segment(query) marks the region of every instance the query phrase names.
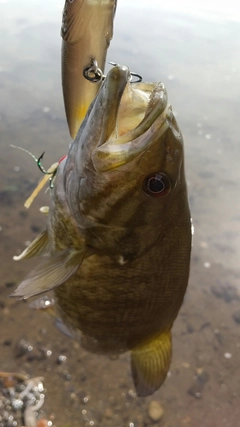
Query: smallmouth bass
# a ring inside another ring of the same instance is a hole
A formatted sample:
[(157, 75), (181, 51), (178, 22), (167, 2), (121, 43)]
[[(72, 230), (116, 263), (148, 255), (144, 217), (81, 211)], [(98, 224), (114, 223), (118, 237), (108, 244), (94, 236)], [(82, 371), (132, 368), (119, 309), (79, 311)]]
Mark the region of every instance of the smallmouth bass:
[(47, 253), (40, 265), (28, 275), (11, 296), (26, 299), (54, 288), (57, 310), (64, 322), (77, 337), (81, 334), (80, 341), (83, 347), (95, 353), (116, 355), (130, 350), (132, 375), (138, 395), (145, 396), (153, 393), (163, 382), (169, 369), (171, 357), (171, 328), (181, 306), (188, 282), (191, 244), (191, 226), (184, 169), (183, 139), (167, 97), (167, 93), (163, 83), (130, 83), (130, 72), (126, 66), (115, 66), (110, 70), (95, 99), (92, 103), (66, 158), (59, 164), (51, 195), (47, 229), (39, 235), (16, 260)]

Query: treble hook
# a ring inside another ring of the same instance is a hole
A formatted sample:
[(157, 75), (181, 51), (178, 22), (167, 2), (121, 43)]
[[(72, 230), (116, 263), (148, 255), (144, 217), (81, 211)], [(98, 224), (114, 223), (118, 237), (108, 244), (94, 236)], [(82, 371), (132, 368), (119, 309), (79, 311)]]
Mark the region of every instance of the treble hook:
[[(137, 73), (133, 72), (130, 72), (131, 77), (130, 80), (131, 83), (136, 83), (141, 82), (143, 78), (142, 77), (142, 76)], [(134, 81), (133, 82), (132, 77), (136, 77), (138, 78)]]
[(52, 174), (51, 172), (47, 172), (44, 168), (41, 163), (41, 159), (42, 160), (45, 153), (45, 151), (38, 157), (40, 158), (36, 159), (37, 163), (37, 165), (40, 170), (43, 174), (47, 174), (51, 175)]
[(45, 153), (46, 152), (43, 152), (36, 161), (37, 161), (37, 165), (41, 172), (46, 175), (51, 175), (51, 177), (49, 179), (49, 186), (52, 190), (53, 186), (53, 182), (57, 172), (57, 168), (52, 172), (50, 172), (46, 171), (42, 165), (41, 161)]
[[(130, 76), (131, 74), (130, 81), (132, 83), (137, 83), (142, 81), (142, 76), (137, 73), (133, 72), (130, 71)], [(110, 62), (108, 63), (114, 66), (118, 66), (119, 64), (112, 62)], [(138, 79), (134, 81), (133, 82), (132, 77), (136, 77)]]
[[(45, 170), (41, 162), (45, 153), (45, 151), (37, 158), (36, 156), (29, 151), (21, 147), (17, 146), (11, 144), (11, 147), (16, 148), (27, 153), (28, 154), (34, 159), (37, 164), (38, 167), (43, 174), (47, 175), (51, 175), (49, 179), (49, 185), (52, 190), (53, 186), (53, 181), (57, 171), (57, 166), (52, 172), (50, 171)], [(59, 164), (66, 156), (63, 156), (58, 163)], [(51, 169), (54, 165), (52, 165)]]
[[(84, 68), (83, 72), (83, 76), (89, 81), (93, 83), (98, 83), (104, 80), (106, 76), (104, 75), (102, 71), (98, 66), (97, 60), (92, 58), (89, 66)], [(142, 81), (142, 76), (137, 73), (133, 72), (130, 72), (130, 82), (133, 83), (137, 83)], [(118, 66), (119, 64), (112, 62), (108, 63), (114, 66)], [(136, 77), (136, 80), (133, 81), (133, 77)]]

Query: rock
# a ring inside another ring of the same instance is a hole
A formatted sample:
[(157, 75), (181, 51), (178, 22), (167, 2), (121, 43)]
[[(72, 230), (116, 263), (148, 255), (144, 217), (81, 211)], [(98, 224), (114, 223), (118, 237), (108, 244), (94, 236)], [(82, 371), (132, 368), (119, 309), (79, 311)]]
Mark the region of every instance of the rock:
[(19, 358), (27, 354), (28, 354), (33, 351), (33, 347), (32, 344), (24, 339), (22, 339), (16, 344), (15, 353), (15, 357), (18, 358)]
[(5, 283), (5, 285), (7, 288), (11, 288), (16, 286), (16, 282), (10, 281), (9, 281)]
[(37, 226), (39, 225), (32, 224), (31, 226), (31, 230), (35, 233), (40, 233), (41, 231), (41, 227)]
[(196, 370), (196, 374), (194, 378), (194, 382), (192, 386), (188, 389), (188, 394), (196, 398), (196, 399), (200, 399), (202, 397), (202, 393), (204, 388), (205, 383), (209, 380), (209, 374), (201, 368), (199, 368)]
[(226, 303), (230, 303), (233, 301), (239, 301), (240, 299), (240, 297), (236, 288), (230, 285), (221, 285), (217, 284), (219, 285), (213, 286), (212, 285), (211, 290), (214, 296), (215, 296), (218, 298), (223, 299)]
[(66, 356), (61, 354), (61, 355), (58, 356), (56, 363), (59, 365), (64, 364), (62, 363), (66, 362), (67, 358)]
[(49, 421), (46, 419), (42, 418), (38, 420), (36, 424), (37, 427), (48, 427), (49, 425)]
[(157, 421), (161, 420), (164, 414), (164, 410), (161, 404), (156, 401), (151, 401), (148, 407), (148, 414), (150, 418), (153, 422), (157, 422)]
[(235, 312), (234, 312), (232, 316), (234, 320), (237, 324), (240, 324), (240, 310), (239, 310)]
[(187, 391), (189, 395), (195, 397), (196, 399), (200, 399), (202, 396), (202, 392), (201, 394), (202, 389), (199, 385), (194, 383), (188, 390), (189, 391)]
[(6, 305), (4, 301), (0, 301), (0, 309), (4, 309)]
[(106, 408), (105, 411), (104, 416), (108, 419), (112, 419), (114, 416), (114, 414), (111, 408)]

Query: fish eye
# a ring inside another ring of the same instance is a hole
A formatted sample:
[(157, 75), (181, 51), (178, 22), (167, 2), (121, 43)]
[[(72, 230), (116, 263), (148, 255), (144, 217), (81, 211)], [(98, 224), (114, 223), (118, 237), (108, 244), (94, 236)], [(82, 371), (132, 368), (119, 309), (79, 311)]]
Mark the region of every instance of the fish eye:
[(157, 172), (159, 173), (153, 173), (144, 178), (143, 185), (143, 189), (146, 194), (155, 197), (161, 197), (166, 195), (170, 192), (171, 188), (171, 184), (170, 180), (166, 174)]

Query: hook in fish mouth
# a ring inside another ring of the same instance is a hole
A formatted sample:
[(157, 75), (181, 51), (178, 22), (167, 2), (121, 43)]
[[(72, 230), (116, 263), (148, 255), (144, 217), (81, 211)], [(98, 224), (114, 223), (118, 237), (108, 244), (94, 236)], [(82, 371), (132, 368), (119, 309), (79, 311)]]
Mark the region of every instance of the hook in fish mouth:
[[(171, 120), (170, 115), (170, 107), (167, 101), (167, 95), (165, 87), (161, 82), (157, 83), (150, 83), (140, 82), (133, 85), (130, 82), (130, 71), (127, 66), (116, 65), (109, 71), (103, 84), (100, 89), (90, 115), (94, 118), (94, 125), (98, 130), (94, 139), (96, 145), (92, 149), (92, 162), (96, 171), (101, 172), (112, 170), (131, 161), (148, 149), (155, 139), (163, 135), (170, 125)], [(88, 120), (92, 129), (92, 118)]]
[[(130, 70), (130, 83), (138, 83), (142, 81), (143, 79), (141, 75), (135, 72), (131, 72)], [(109, 64), (115, 66), (119, 66), (119, 64), (114, 62), (111, 62), (110, 60)], [(136, 77), (137, 79), (134, 81), (133, 82), (132, 77)]]
[[(98, 66), (97, 60), (93, 58), (92, 58), (89, 66), (85, 67), (83, 71), (83, 74), (84, 78), (93, 83), (99, 83), (103, 81), (106, 77)], [(142, 81), (142, 76), (135, 72), (131, 72), (130, 70), (130, 83), (138, 83)], [(114, 66), (118, 66), (120, 65), (114, 62), (109, 62), (109, 64)], [(133, 80), (133, 78), (134, 77), (137, 79)]]

